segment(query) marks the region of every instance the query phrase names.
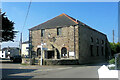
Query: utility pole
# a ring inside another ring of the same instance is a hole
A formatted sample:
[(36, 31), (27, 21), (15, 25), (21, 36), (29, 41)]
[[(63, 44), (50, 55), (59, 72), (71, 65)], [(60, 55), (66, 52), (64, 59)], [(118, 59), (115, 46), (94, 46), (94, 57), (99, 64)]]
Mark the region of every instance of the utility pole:
[(0, 10), (0, 48), (1, 50), (2, 40), (2, 19), (1, 8)]
[(22, 32), (20, 35), (20, 41), (19, 45), (20, 51), (20, 56), (22, 53)]
[(32, 37), (31, 30), (29, 30), (29, 49), (30, 61), (30, 65), (34, 64), (32, 62), (32, 54), (31, 49), (32, 45), (31, 44), (32, 40), (30, 39), (32, 39), (31, 35)]
[(120, 42), (120, 0), (118, 3), (118, 42)]
[(113, 31), (113, 44), (114, 42), (114, 29)]

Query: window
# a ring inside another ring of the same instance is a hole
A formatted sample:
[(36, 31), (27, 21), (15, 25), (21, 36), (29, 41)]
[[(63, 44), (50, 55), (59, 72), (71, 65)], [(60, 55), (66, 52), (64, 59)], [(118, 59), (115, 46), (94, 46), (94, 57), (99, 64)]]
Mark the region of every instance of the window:
[(97, 56), (99, 56), (99, 52), (98, 54), (99, 50), (99, 46), (97, 46)]
[(103, 39), (101, 43), (104, 44), (104, 43)]
[(38, 48), (37, 51), (37, 56), (41, 56), (41, 48)]
[(45, 36), (45, 29), (42, 29), (41, 32), (41, 37)]
[(104, 48), (103, 47), (101, 48), (102, 56), (104, 55)]
[(91, 42), (93, 42), (93, 38), (91, 36)]
[(54, 51), (47, 51), (47, 58), (50, 59), (54, 59), (55, 55), (54, 56)]
[(61, 35), (62, 33), (61, 32), (61, 28), (57, 28), (57, 35)]
[(61, 50), (61, 57), (67, 58), (67, 50), (64, 46)]
[(10, 52), (10, 50), (7, 51)]
[(96, 43), (99, 44), (99, 40), (97, 38)]
[(93, 56), (93, 45), (90, 45), (90, 48), (91, 56)]

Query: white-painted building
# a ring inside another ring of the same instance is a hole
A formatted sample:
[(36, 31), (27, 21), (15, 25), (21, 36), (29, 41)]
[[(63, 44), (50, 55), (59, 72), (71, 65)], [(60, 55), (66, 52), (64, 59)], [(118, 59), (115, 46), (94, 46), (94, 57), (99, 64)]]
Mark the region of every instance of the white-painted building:
[(0, 58), (5, 58), (6, 57), (5, 52), (5, 51), (0, 50)]
[(14, 56), (15, 55), (19, 55), (19, 48), (15, 47), (8, 47), (6, 48), (2, 48), (4, 49), (0, 50), (0, 58), (9, 58)]
[(23, 42), (22, 45), (22, 54), (20, 55), (24, 56), (28, 56), (29, 54), (29, 48), (28, 50), (29, 46), (29, 41), (25, 41), (27, 42)]

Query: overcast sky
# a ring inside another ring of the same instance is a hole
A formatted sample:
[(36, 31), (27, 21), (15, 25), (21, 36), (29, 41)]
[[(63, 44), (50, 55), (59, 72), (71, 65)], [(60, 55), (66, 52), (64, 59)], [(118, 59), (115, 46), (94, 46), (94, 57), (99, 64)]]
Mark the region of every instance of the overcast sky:
[[(24, 28), (22, 34), (23, 32), (23, 41), (27, 41), (28, 40), (28, 36), (29, 32), (28, 29), (29, 29), (48, 20), (57, 16), (63, 13), (64, 13), (72, 17), (77, 19), (95, 29), (107, 35), (109, 41), (112, 42), (112, 31), (114, 28), (115, 32), (115, 42), (119, 41), (118, 40), (118, 20), (118, 3), (116, 2), (56, 2), (45, 2), (47, 3), (39, 2), (32, 2), (29, 13), (26, 24)], [(22, 30), (22, 29), (24, 22), (28, 7), (29, 3), (30, 2), (6, 2), (2, 3), (2, 12), (6, 12), (7, 17), (15, 23), (14, 27), (16, 28), (14, 29), (20, 32), (16, 35), (15, 41), (14, 43), (10, 42), (3, 43), (2, 46), (2, 47), (13, 46), (19, 46), (20, 34), (20, 33)]]

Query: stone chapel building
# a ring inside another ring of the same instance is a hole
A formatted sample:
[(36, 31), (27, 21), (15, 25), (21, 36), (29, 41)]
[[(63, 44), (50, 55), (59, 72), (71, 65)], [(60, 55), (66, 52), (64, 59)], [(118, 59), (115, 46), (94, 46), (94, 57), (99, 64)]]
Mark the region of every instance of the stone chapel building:
[(42, 57), (43, 57), (44, 64), (78, 64), (93, 63), (103, 61), (109, 58), (111, 53), (110, 50), (109, 44), (106, 35), (96, 30), (81, 22), (63, 13), (63, 14), (60, 15), (41, 24), (29, 29), (30, 41), (31, 47), (32, 45), (31, 52), (32, 56), (34, 55), (37, 64), (39, 61), (41, 57), (41, 48), (39, 47), (41, 44), (42, 43), (46, 43), (46, 45), (43, 45), (43, 53)]

